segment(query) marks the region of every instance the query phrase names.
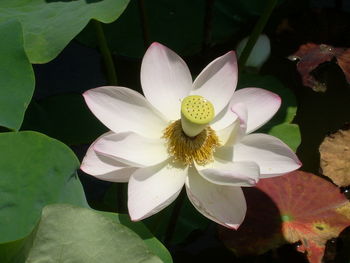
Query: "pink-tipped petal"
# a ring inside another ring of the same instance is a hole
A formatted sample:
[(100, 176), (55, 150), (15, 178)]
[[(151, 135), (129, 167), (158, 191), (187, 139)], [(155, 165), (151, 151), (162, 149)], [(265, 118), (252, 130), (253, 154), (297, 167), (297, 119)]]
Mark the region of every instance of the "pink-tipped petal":
[(187, 173), (187, 168), (181, 167), (176, 167), (167, 161), (163, 162), (163, 163), (153, 166), (141, 168), (134, 173), (131, 177), (128, 186), (128, 208), (130, 216), (133, 221), (141, 220), (150, 216), (160, 211), (174, 201), (179, 194), (184, 184)]
[(160, 139), (147, 138), (134, 133), (127, 132), (123, 133), (112, 134), (105, 136), (98, 140), (94, 145), (94, 150), (103, 154), (113, 157), (121, 162), (125, 163), (131, 166), (140, 167), (149, 166), (161, 163), (168, 158), (168, 154), (167, 149), (164, 142)]
[(260, 172), (259, 167), (256, 163), (252, 162), (233, 162), (227, 161), (217, 158), (213, 162), (208, 164), (204, 166), (196, 165), (197, 170), (201, 176), (212, 183), (220, 185), (237, 186), (252, 186), (256, 185), (259, 179)]
[(238, 76), (236, 55), (232, 50), (224, 55), (218, 58), (213, 61), (200, 73), (196, 79), (193, 84), (193, 89), (191, 92), (192, 95), (199, 95), (204, 97), (209, 100), (213, 104), (216, 115), (227, 106), (236, 88)]
[[(126, 182), (129, 180), (130, 176), (137, 168), (131, 167), (112, 158), (108, 156), (103, 155), (94, 151), (93, 147), (93, 143), (89, 148), (84, 158), (80, 167), (82, 171), (95, 177), (99, 179), (114, 182)], [(111, 131), (99, 137), (96, 141), (105, 136), (111, 134)]]
[(181, 100), (189, 94), (192, 84), (192, 78), (189, 70), (185, 62), (174, 52), (168, 48), (158, 43), (153, 43), (148, 49), (143, 58), (141, 69), (141, 82), (143, 91), (147, 100), (170, 120), (176, 120), (180, 118)]
[(276, 94), (266, 90), (258, 88), (245, 88), (239, 90), (235, 92), (232, 98), (230, 104), (232, 108), (238, 103), (242, 103), (246, 105), (248, 113), (247, 124), (247, 133), (251, 133), (259, 128), (272, 118), (279, 108), (281, 104), (281, 98)]
[(83, 95), (87, 104), (90, 109), (99, 120), (111, 130), (115, 132), (125, 132), (132, 131), (147, 137), (154, 138), (160, 138), (165, 127), (166, 127), (167, 123), (156, 109), (140, 94), (130, 89), (122, 87), (106, 86), (86, 91)]
[(246, 212), (246, 203), (242, 189), (240, 187), (219, 185), (214, 184), (205, 179), (192, 167), (189, 170), (189, 175), (186, 180), (186, 189), (189, 199), (196, 209), (206, 217), (226, 227), (233, 229), (237, 229), (244, 219)]
[(292, 150), (284, 143), (280, 140), (275, 137), (265, 134), (251, 134), (244, 137), (239, 143), (234, 146), (233, 160), (234, 162), (249, 161), (253, 161), (257, 163), (260, 168), (261, 178), (264, 178), (281, 175), (298, 169), (301, 165), (301, 163), (298, 158)]

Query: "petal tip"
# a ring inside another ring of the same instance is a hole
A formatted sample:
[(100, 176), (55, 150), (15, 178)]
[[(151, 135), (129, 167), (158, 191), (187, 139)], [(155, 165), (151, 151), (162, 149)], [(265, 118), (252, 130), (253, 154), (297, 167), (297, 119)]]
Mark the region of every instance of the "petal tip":
[(238, 230), (238, 229), (240, 226), (240, 224), (232, 224), (224, 223), (223, 226), (232, 230)]
[(150, 47), (153, 46), (164, 46), (160, 43), (155, 41), (156, 42), (153, 42), (150, 46)]
[(136, 217), (134, 217), (129, 213), (130, 220), (133, 222), (137, 222), (143, 219)]

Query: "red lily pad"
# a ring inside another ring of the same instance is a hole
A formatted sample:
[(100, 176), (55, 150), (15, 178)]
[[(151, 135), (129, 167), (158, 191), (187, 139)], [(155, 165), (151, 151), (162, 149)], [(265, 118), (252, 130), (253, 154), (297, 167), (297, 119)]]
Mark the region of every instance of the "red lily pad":
[(245, 221), (239, 229), (235, 231), (219, 227), (219, 235), (227, 247), (231, 249), (238, 255), (253, 255), (261, 254), (284, 243), (291, 243), (300, 242), (298, 250), (306, 253), (310, 262), (315, 263), (321, 262), (324, 252), (327, 240), (337, 237), (341, 231), (350, 224), (350, 202), (340, 192), (338, 188), (331, 183), (313, 174), (300, 171), (296, 171), (279, 177), (264, 179), (260, 180), (256, 188), (248, 189), (244, 189), (248, 205), (248, 209)]
[(327, 87), (325, 83), (318, 82), (311, 73), (314, 70), (322, 63), (331, 61), (334, 58), (336, 58), (338, 64), (343, 71), (348, 82), (350, 82), (350, 49), (339, 48), (328, 45), (322, 44), (318, 45), (313, 43), (308, 43), (300, 46), (297, 52), (288, 57), (292, 61), (298, 60), (297, 69), (302, 78), (303, 85), (311, 88), (317, 92), (325, 92)]

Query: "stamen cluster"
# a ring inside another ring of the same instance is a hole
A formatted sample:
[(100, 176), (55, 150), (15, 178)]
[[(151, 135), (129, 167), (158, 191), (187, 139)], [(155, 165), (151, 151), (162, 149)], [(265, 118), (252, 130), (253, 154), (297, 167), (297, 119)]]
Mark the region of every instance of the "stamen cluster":
[(181, 124), (181, 120), (177, 120), (169, 125), (165, 130), (163, 136), (167, 141), (169, 155), (173, 156), (175, 160), (180, 162), (186, 165), (191, 165), (194, 161), (200, 165), (205, 165), (213, 161), (213, 153), (215, 150), (215, 148), (220, 146), (219, 139), (216, 134), (214, 130), (209, 126), (204, 129), (201, 133), (194, 137), (190, 137), (186, 135), (183, 131)]

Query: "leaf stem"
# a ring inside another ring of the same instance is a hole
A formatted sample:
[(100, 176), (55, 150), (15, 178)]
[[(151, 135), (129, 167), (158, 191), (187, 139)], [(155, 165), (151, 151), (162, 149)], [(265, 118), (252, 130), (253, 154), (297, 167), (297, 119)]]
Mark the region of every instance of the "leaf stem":
[(243, 69), (248, 58), (255, 44), (263, 30), (266, 24), (269, 19), (272, 12), (278, 1), (279, 0), (268, 0), (268, 2), (262, 14), (259, 19), (255, 25), (253, 30), (244, 49), (243, 50), (240, 57), (239, 58), (239, 69)]
[(138, 3), (140, 20), (141, 24), (142, 35), (144, 43), (144, 47), (147, 48), (150, 44), (150, 37), (148, 28), (148, 20), (146, 11), (145, 6), (144, 0), (140, 0), (136, 3)]
[(165, 234), (164, 239), (164, 243), (166, 247), (169, 247), (174, 234), (176, 228), (176, 224), (179, 218), (185, 195), (185, 188), (184, 186), (180, 194), (176, 200), (174, 207), (172, 211), (171, 215)]
[(212, 36), (212, 28), (213, 12), (214, 0), (206, 0), (205, 9), (204, 23), (203, 32), (202, 49), (202, 53), (204, 54), (208, 48), (210, 44)]
[(104, 62), (107, 75), (108, 84), (111, 85), (117, 85), (117, 79), (115, 67), (112, 56), (107, 43), (104, 32), (101, 22), (100, 22), (96, 20), (91, 21), (94, 25), (100, 51), (102, 55)]

